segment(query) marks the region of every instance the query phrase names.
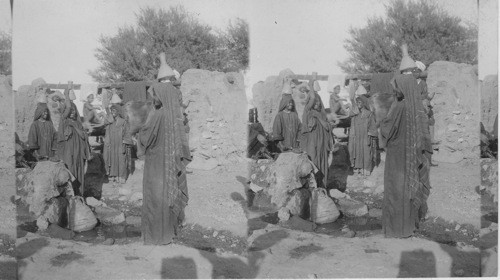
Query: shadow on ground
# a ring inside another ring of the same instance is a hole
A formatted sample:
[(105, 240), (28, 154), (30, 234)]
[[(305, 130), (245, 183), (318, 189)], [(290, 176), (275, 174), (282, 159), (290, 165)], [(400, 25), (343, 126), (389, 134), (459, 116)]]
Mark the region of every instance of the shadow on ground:
[[(268, 249), (283, 239), (288, 237), (288, 233), (283, 230), (278, 230), (267, 233), (256, 238), (248, 247), (244, 258), (232, 257), (223, 257), (209, 250), (199, 250), (200, 254), (211, 263), (212, 267), (210, 278), (215, 279), (227, 278), (232, 279), (251, 279), (256, 278), (260, 270), (260, 264), (266, 255), (262, 251)], [(195, 262), (192, 258), (176, 257), (174, 258), (166, 258), (162, 260), (162, 264), (161, 275), (162, 279), (194, 279), (198, 278), (197, 267)]]

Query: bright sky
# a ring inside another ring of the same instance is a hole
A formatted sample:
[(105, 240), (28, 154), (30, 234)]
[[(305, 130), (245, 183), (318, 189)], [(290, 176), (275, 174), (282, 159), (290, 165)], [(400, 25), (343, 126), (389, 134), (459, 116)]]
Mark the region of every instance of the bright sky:
[(140, 8), (148, 6), (167, 9), (171, 6), (181, 4), (190, 12), (198, 16), (201, 22), (208, 24), (216, 28), (224, 29), (230, 20), (238, 17), (246, 19), (245, 5), (244, 1), (230, 0), (195, 1), (185, 0), (70, 0), (15, 0), (14, 7), (13, 69), (15, 74), (13, 78), (14, 90), (24, 84), (30, 84), (32, 80), (41, 77), (51, 83), (65, 83), (69, 80), (79, 83), (86, 83), (93, 82), (87, 72), (98, 67), (98, 62), (94, 56), (95, 51), (98, 46), (98, 40), (101, 35), (115, 35), (119, 27), (126, 25), (135, 25), (136, 19), (135, 14), (139, 12)]
[[(71, 79), (77, 83), (93, 82), (87, 71), (97, 68), (98, 63), (94, 56), (100, 35), (115, 35), (119, 26), (135, 25), (135, 15), (141, 7), (149, 6), (166, 8), (182, 3), (187, 10), (199, 16), (201, 21), (217, 28), (225, 28), (229, 20), (238, 17), (248, 20), (250, 25), (251, 49), (250, 59), (251, 63), (250, 82), (262, 80), (271, 75), (276, 75), (285, 68), (291, 68), (296, 74), (304, 74), (316, 71), (320, 74), (340, 74), (340, 70), (335, 63), (347, 59), (347, 53), (343, 47), (350, 26), (361, 27), (366, 25), (368, 17), (384, 15), (384, 4), (390, 0), (318, 0), (314, 1), (294, 0), (267, 1), (263, 0), (207, 0), (203, 1), (159, 0), (88, 0), (84, 1), (50, 0), (16, 0), (14, 6), (13, 70), (15, 74), (13, 80), (15, 89), (40, 77), (51, 83), (66, 82)], [(477, 0), (440, 0), (439, 3), (450, 13), (471, 21), (476, 21), (477, 11)]]
[[(349, 57), (343, 46), (345, 39), (350, 37), (348, 33), (349, 27), (365, 27), (368, 18), (385, 15), (385, 6), (390, 0), (320, 0), (306, 3), (300, 0), (278, 1), (272, 2), (260, 0), (254, 2), (252, 9), (253, 16), (250, 20), (251, 32), (251, 72), (252, 80), (263, 80), (270, 75), (276, 75), (285, 68), (289, 68), (297, 74), (310, 74), (314, 71), (320, 74), (341, 74), (341, 70), (337, 65), (337, 61), (343, 61)], [(468, 21), (477, 22), (477, 0), (440, 0), (439, 4), (452, 15), (456, 15)]]
[(8, 0), (0, 0), (0, 31), (5, 32), (9, 32), (11, 28), (11, 12), (10, 1)]
[(498, 0), (480, 0), (479, 15), (479, 35), (478, 33), (479, 44), (478, 57), (480, 62), (478, 67), (480, 80), (484, 79), (485, 76), (490, 75), (498, 74), (498, 40), (499, 36), (498, 19)]

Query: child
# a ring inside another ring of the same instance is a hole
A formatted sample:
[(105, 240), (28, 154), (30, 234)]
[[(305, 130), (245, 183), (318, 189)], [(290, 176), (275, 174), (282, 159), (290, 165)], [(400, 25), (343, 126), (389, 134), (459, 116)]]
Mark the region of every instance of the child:
[(374, 115), (369, 109), (368, 98), (363, 95), (356, 97), (356, 101), (355, 105), (359, 111), (356, 113), (351, 110), (350, 115), (352, 116), (349, 137), (348, 148), (350, 156), (351, 165), (358, 174), (370, 175), (375, 165), (378, 164), (377, 130)]
[(29, 131), (28, 140), (28, 144), (30, 149), (34, 151), (34, 156), (39, 160), (46, 160), (53, 157), (57, 149), (56, 140), (56, 132), (53, 124), (51, 120), (49, 110), (46, 103), (38, 103), (35, 113), (34, 117), (34, 121), (31, 126)]
[(87, 97), (87, 101), (84, 103), (83, 112), (84, 118), (84, 122), (88, 123), (97, 124), (101, 124), (102, 122), (102, 114), (97, 113), (97, 109), (100, 107), (96, 106), (92, 105), (92, 104), (94, 100), (94, 95), (90, 93)]

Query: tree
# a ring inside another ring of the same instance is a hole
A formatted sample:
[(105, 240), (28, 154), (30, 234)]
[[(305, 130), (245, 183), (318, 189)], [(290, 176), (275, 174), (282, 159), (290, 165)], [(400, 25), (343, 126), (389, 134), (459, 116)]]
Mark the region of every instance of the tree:
[(0, 33), (0, 75), (11, 75), (12, 73), (11, 55), (12, 43), (12, 38), (10, 34), (8, 33), (4, 32)]
[(225, 71), (235, 71), (243, 69), (247, 69), (249, 65), (249, 27), (247, 22), (239, 18), (237, 18), (234, 26), (230, 21), (227, 33), (223, 35), (223, 44), (226, 48), (227, 58), (227, 65)]
[(410, 56), (414, 59), (421, 61), (426, 65), (439, 60), (451, 61), (459, 63), (477, 64), (477, 42), (478, 32), (477, 25), (464, 23), (460, 18), (449, 15), (433, 2), (422, 0), (417, 1), (393, 0), (386, 8), (386, 19), (379, 17), (370, 18), (365, 28), (350, 28), (349, 33), (351, 38), (346, 40), (344, 46), (350, 55), (349, 59), (338, 64), (345, 73), (390, 72), (398, 69), (402, 54), (400, 48), (403, 42), (407, 42)]
[[(161, 52), (165, 52), (168, 65), (182, 73), (188, 69), (195, 68), (216, 71), (224, 71), (229, 68), (243, 69), (248, 66), (241, 63), (245, 56), (248, 65), (248, 48), (244, 49), (239, 46), (241, 40), (240, 36), (246, 36), (248, 42), (248, 27), (245, 35), (238, 32), (243, 24), (238, 20), (235, 27), (230, 26), (228, 34), (215, 32), (210, 26), (202, 24), (181, 6), (176, 6), (168, 10), (148, 8), (142, 9), (137, 15), (137, 27), (129, 26), (119, 28), (118, 33), (114, 36), (102, 36), (99, 41), (101, 46), (96, 51), (95, 55), (101, 64), (96, 70), (89, 72), (95, 81), (104, 82), (150, 80), (155, 79), (160, 64), (158, 56)], [(228, 47), (234, 42), (234, 47)], [(238, 51), (247, 51), (242, 54)]]

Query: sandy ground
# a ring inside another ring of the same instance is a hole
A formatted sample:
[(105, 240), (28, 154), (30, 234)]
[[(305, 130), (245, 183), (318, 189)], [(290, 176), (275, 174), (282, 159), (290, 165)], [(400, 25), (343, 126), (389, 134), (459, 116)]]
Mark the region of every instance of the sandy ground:
[(15, 185), (14, 156), (14, 119), (13, 100), (11, 91), (11, 87), (3, 75), (0, 78), (0, 168), (0, 278), (12, 278), (16, 276), (15, 255), (14, 249), (15, 243), (16, 213), (16, 209), (12, 199), (16, 193)]
[[(406, 239), (385, 239), (380, 231), (349, 238), (284, 229), (276, 225), (264, 223), (247, 238), (245, 250), (231, 250), (235, 245), (219, 247), (183, 245), (182, 243), (159, 247), (142, 245), (139, 238), (126, 243), (107, 245), (53, 239), (37, 234), (30, 233), (17, 239), (20, 279), (88, 279), (215, 278), (308, 278), (315, 274), (318, 278), (383, 277), (425, 277), (480, 276), (480, 249), (465, 242), (456, 242), (452, 245), (417, 237)], [(246, 210), (244, 182), (247, 175), (247, 162), (226, 166), (210, 171), (196, 171), (188, 176), (190, 200), (186, 212), (187, 227), (203, 229), (203, 241), (210, 245), (220, 231), (234, 236), (233, 241), (240, 237), (245, 239), (249, 224), (247, 216), (256, 216)], [(465, 225), (477, 225), (479, 221), (479, 195), (474, 191), (477, 165), (460, 164), (441, 164), (431, 170), (433, 189), (429, 201), (430, 215)], [(105, 183), (102, 190), (106, 202), (117, 198), (117, 188)], [(138, 172), (132, 176), (124, 187), (136, 191), (140, 190), (141, 174)], [(378, 174), (383, 174), (382, 170), (377, 170)], [(352, 184), (357, 180), (347, 180)]]

